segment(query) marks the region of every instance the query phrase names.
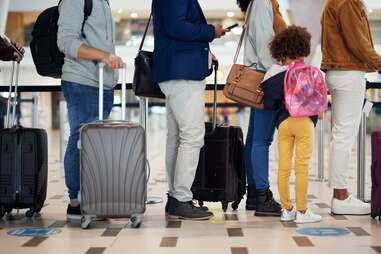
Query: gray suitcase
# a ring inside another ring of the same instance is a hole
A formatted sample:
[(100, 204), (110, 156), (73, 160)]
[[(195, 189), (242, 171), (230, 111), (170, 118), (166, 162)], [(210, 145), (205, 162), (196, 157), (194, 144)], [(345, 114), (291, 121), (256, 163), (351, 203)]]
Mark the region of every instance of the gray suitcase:
[(80, 131), (81, 196), (81, 207), (83, 215), (81, 225), (83, 229), (87, 229), (92, 221), (98, 218), (130, 218), (133, 227), (139, 227), (146, 208), (146, 193), (147, 175), (145, 130), (138, 124), (125, 121), (125, 117), (126, 67), (123, 68), (122, 97), (122, 121), (103, 121), (103, 74), (104, 64), (99, 64), (99, 96), (99, 121), (83, 125)]

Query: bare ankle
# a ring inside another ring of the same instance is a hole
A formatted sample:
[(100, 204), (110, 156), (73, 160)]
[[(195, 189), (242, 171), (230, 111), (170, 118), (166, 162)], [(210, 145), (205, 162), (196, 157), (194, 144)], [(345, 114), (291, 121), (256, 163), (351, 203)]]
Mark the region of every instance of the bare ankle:
[(81, 204), (77, 201), (73, 202), (72, 203), (71, 201), (70, 206), (75, 207), (79, 206)]
[(333, 197), (336, 199), (341, 200), (346, 200), (349, 196), (349, 194), (347, 189), (334, 189), (333, 193)]

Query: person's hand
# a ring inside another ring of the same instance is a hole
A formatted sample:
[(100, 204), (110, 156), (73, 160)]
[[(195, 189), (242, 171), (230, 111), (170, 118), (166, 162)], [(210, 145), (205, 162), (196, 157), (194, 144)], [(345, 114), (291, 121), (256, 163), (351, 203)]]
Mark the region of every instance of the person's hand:
[[(14, 51), (15, 61), (20, 62), (22, 60), (23, 56), (19, 55), (19, 54), (15, 52)], [(23, 54), (25, 53), (25, 51), (23, 47), (18, 43), (15, 43), (16, 48)]]
[(224, 29), (221, 24), (215, 24), (213, 25), (215, 29), (215, 38), (220, 38), (226, 34), (224, 33), (231, 31), (228, 29)]
[(106, 55), (102, 60), (107, 66), (109, 68), (115, 69), (119, 69), (122, 68), (124, 63), (120, 57), (110, 53)]
[(218, 60), (213, 53), (212, 55), (211, 53), (212, 61), (214, 62), (218, 62)]

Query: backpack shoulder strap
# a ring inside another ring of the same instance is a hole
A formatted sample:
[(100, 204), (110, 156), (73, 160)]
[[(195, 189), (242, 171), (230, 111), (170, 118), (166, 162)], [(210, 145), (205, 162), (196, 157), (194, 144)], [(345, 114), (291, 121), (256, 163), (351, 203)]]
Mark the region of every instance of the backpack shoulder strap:
[(90, 15), (91, 15), (93, 7), (93, 0), (85, 0), (84, 3), (84, 19), (82, 25), (82, 30), (81, 28), (82, 35), (85, 39), (86, 37), (83, 30), (84, 30), (84, 27), (85, 23)]

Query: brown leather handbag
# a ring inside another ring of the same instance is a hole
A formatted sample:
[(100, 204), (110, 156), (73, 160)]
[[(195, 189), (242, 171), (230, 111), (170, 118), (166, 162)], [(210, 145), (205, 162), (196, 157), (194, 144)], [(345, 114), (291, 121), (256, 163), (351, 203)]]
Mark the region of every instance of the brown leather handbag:
[(253, 6), (254, 0), (253, 0), (250, 6), (248, 15), (246, 19), (244, 28), (241, 35), (237, 50), (235, 56), (233, 65), (228, 76), (226, 85), (225, 86), (223, 92), (226, 97), (240, 104), (252, 107), (259, 109), (264, 109), (263, 98), (264, 94), (259, 84), (263, 81), (264, 77), (264, 73), (253, 69), (247, 66), (238, 64), (236, 63), (238, 58), (247, 27), (251, 12)]

